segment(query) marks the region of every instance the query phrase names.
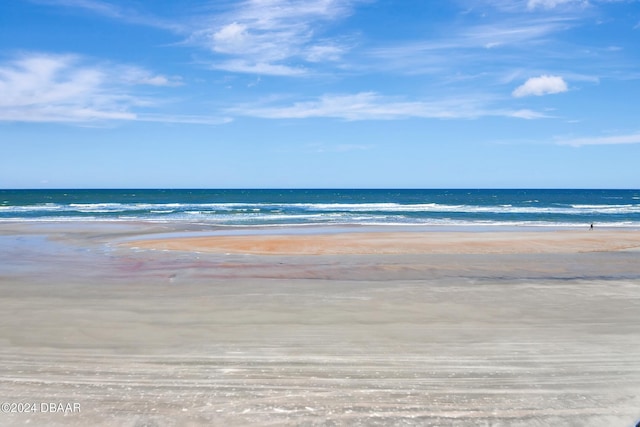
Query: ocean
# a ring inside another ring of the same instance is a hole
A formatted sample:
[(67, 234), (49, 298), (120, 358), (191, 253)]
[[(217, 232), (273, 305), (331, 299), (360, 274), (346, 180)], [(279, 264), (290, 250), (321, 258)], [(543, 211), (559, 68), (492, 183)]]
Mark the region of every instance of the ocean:
[(186, 222), (221, 226), (369, 225), (486, 226), (582, 227), (591, 224), (608, 227), (640, 227), (640, 190), (482, 189), (230, 189), (206, 190), (202, 189), (42, 190), (0, 190), (0, 221), (111, 221)]

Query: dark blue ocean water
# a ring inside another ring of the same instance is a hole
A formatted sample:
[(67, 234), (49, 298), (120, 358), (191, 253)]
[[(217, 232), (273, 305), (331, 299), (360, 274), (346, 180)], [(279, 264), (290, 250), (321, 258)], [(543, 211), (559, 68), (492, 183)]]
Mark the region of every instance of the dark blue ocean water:
[(226, 226), (245, 226), (322, 224), (367, 225), (401, 224), (406, 225), (437, 225), (577, 226), (593, 223), (603, 226), (628, 227), (640, 227), (640, 190), (537, 190), (533, 189), (477, 190), (452, 189), (404, 190), (236, 190), (181, 190), (0, 190), (0, 221), (63, 221), (86, 220), (93, 221), (136, 220), (160, 222), (181, 221)]

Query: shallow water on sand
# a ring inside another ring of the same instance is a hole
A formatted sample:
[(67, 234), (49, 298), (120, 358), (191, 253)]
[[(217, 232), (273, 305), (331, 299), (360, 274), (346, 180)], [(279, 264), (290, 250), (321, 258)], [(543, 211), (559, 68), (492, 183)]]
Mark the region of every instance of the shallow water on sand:
[(0, 393), (7, 402), (47, 402), (80, 403), (80, 413), (1, 413), (1, 425), (239, 425), (609, 426), (633, 426), (640, 417), (640, 328), (636, 318), (640, 305), (640, 267), (635, 252), (611, 252), (578, 254), (273, 256), (208, 254), (133, 250), (112, 243), (135, 232), (167, 232), (163, 229), (101, 225), (97, 228), (4, 226), (0, 231), (0, 297)]

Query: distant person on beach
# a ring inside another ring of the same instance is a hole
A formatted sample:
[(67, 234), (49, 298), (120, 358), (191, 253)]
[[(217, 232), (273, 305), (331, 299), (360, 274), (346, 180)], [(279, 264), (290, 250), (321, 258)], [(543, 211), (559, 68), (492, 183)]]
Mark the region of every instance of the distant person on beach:
[(593, 230), (594, 226), (593, 223), (591, 223), (590, 228), (590, 230)]

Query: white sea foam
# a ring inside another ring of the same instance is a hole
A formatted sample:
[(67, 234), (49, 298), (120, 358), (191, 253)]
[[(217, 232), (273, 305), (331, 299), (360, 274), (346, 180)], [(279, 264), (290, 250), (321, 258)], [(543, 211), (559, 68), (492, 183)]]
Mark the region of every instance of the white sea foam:
[[(525, 227), (548, 228), (583, 228), (588, 227), (588, 223), (584, 221), (555, 221), (526, 220), (518, 221), (490, 220), (461, 220), (444, 218), (418, 218), (361, 216), (357, 217), (346, 216), (329, 218), (322, 215), (299, 217), (301, 216), (288, 216), (280, 219), (268, 217), (241, 218), (234, 216), (225, 217), (209, 216), (194, 216), (166, 215), (142, 218), (134, 216), (119, 216), (115, 217), (93, 216), (66, 216), (27, 218), (0, 218), (0, 222), (35, 222), (60, 223), (81, 221), (94, 222), (142, 222), (163, 224), (180, 222), (207, 225), (214, 225), (218, 227), (275, 227), (318, 226), (411, 226), (444, 227), (499, 227), (514, 228)], [(640, 221), (610, 221), (597, 223), (597, 228), (627, 228), (640, 229)]]
[(105, 221), (190, 222), (228, 226), (233, 225), (252, 226), (310, 224), (355, 225), (376, 225), (493, 226), (576, 227), (596, 221), (599, 227), (640, 227), (640, 204), (558, 204), (547, 206), (531, 205), (534, 201), (525, 204), (515, 205), (507, 203), (492, 205), (421, 203), (211, 203), (74, 203), (68, 204), (48, 203), (20, 206), (0, 206), (0, 221)]
[(286, 204), (278, 203), (204, 203), (196, 204), (162, 203), (155, 204), (147, 203), (135, 203), (131, 204), (121, 203), (63, 204), (42, 204), (23, 206), (0, 206), (0, 212), (8, 213), (51, 212), (59, 211), (64, 212), (98, 213), (142, 211), (167, 212), (179, 211), (184, 212), (253, 212), (269, 211), (275, 213), (280, 212), (297, 212), (301, 211), (312, 212), (425, 212), (492, 213), (511, 213), (530, 214), (544, 213), (567, 214), (602, 213), (631, 213), (640, 212), (640, 204), (608, 205), (599, 205), (577, 204), (548, 207), (522, 206), (514, 206), (510, 204), (492, 205), (453, 205), (433, 203), (422, 204), (368, 203), (357, 204), (351, 203), (290, 203)]

